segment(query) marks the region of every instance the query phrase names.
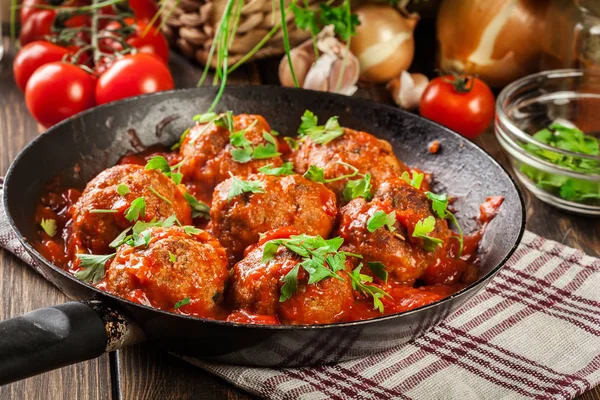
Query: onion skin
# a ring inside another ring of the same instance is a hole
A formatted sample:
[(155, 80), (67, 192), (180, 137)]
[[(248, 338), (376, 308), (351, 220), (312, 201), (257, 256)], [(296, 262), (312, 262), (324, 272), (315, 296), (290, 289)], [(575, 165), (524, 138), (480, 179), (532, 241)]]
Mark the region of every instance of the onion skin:
[(413, 32), (420, 17), (414, 14), (404, 18), (395, 8), (384, 5), (366, 3), (355, 10), (361, 23), (356, 27), (357, 35), (351, 39), (351, 51), (359, 59), (361, 70), (360, 80), (378, 83), (386, 82), (400, 75), (401, 72), (410, 68), (414, 55), (414, 41)]
[(439, 66), (442, 70), (477, 76), (493, 87), (502, 87), (521, 77), (537, 71), (542, 53), (542, 40), (544, 36), (544, 20), (548, 2), (541, 0), (444, 0), (440, 7), (437, 22), (437, 36), (439, 45), (440, 61)]

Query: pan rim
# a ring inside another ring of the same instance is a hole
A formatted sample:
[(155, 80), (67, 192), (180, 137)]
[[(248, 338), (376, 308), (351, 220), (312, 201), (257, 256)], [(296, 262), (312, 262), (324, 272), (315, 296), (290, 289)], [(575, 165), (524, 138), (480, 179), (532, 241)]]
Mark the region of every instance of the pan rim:
[(88, 114), (111, 107), (115, 104), (122, 104), (137, 101), (142, 98), (168, 96), (174, 93), (187, 92), (196, 92), (202, 95), (208, 95), (217, 89), (210, 87), (201, 87), (178, 89), (137, 96), (97, 106), (75, 115), (55, 125), (37, 137), (25, 146), (14, 159), (6, 173), (3, 188), (3, 203), (7, 219), (11, 228), (28, 253), (34, 255), (35, 259), (40, 260), (48, 267), (72, 281), (94, 291), (100, 297), (107, 297), (119, 304), (124, 302), (129, 307), (141, 308), (147, 311), (156, 312), (190, 321), (199, 321), (213, 325), (223, 326), (236, 329), (266, 329), (275, 331), (284, 330), (309, 330), (320, 329), (325, 330), (346, 327), (356, 327), (383, 322), (394, 319), (403, 317), (434, 308), (442, 307), (446, 304), (475, 290), (489, 282), (493, 277), (506, 263), (518, 248), (524, 234), (526, 218), (525, 205), (522, 193), (515, 180), (501, 164), (482, 148), (459, 134), (435, 122), (392, 106), (367, 99), (352, 97), (331, 93), (318, 92), (310, 90), (269, 85), (260, 86), (232, 86), (227, 88), (225, 94), (232, 94), (252, 90), (291, 92), (309, 92), (333, 99), (343, 100), (359, 106), (365, 103), (413, 118), (421, 119), (433, 126), (458, 140), (464, 140), (467, 144), (483, 154), (488, 160), (502, 171), (508, 178), (519, 199), (521, 221), (517, 238), (504, 258), (487, 273), (466, 287), (436, 302), (403, 312), (380, 316), (364, 320), (339, 322), (328, 324), (298, 325), (274, 325), (241, 323), (210, 319), (175, 313), (130, 301), (108, 292), (103, 291), (88, 283), (78, 280), (71, 274), (47, 260), (31, 245), (17, 227), (12, 215), (8, 211), (8, 192), (5, 188), (10, 186), (13, 172), (20, 161), (37, 143), (45, 139), (45, 135)]

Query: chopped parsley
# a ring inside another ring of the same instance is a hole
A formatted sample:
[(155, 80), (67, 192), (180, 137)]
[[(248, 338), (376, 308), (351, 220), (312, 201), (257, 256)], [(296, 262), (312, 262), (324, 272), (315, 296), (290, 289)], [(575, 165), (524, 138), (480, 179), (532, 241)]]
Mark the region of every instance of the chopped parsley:
[[(600, 184), (592, 181), (573, 178), (562, 175), (549, 173), (522, 163), (519, 170), (530, 179), (540, 188), (559, 196), (567, 201), (600, 203)], [(553, 122), (547, 129), (543, 129), (534, 134), (533, 138), (547, 145), (560, 149), (592, 156), (600, 156), (600, 144), (598, 138), (584, 134), (580, 129)], [(567, 156), (553, 151), (541, 148), (528, 142), (522, 146), (529, 153), (545, 161), (576, 172), (592, 174), (600, 174), (600, 162), (580, 157)]]
[(210, 207), (205, 203), (196, 199), (194, 196), (187, 192), (184, 195), (185, 200), (187, 201), (190, 206), (192, 210), (192, 218), (201, 218), (210, 219)]
[(358, 168), (344, 162), (336, 162), (336, 164), (340, 164), (352, 169), (351, 173), (343, 175), (333, 178), (329, 179), (325, 179), (324, 169), (319, 167), (315, 165), (310, 165), (309, 168), (303, 176), (306, 178), (319, 183), (328, 183), (337, 181), (353, 177), (359, 174)]
[(191, 300), (189, 297), (187, 297), (175, 303), (174, 308), (175, 309), (177, 309), (183, 306), (190, 304)]
[(111, 213), (118, 213), (118, 210), (110, 209), (92, 209), (91, 208), (90, 213), (94, 214)]
[(321, 144), (326, 144), (339, 137), (344, 134), (344, 129), (339, 124), (336, 116), (329, 118), (325, 125), (321, 126), (318, 125), (318, 118), (311, 111), (307, 110), (301, 118), (302, 122), (298, 130), (299, 136), (308, 136), (314, 143)]
[(197, 235), (201, 233), (202, 231), (202, 230), (193, 226), (192, 226), (187, 225), (183, 227), (186, 234), (191, 235)]
[(125, 218), (131, 222), (140, 218), (140, 217), (145, 218), (146, 204), (144, 197), (139, 197), (132, 201), (130, 206), (125, 213)]
[(348, 202), (356, 198), (361, 197), (365, 198), (367, 201), (372, 199), (373, 196), (371, 191), (372, 189), (371, 179), (371, 175), (367, 173), (362, 178), (355, 180), (349, 180), (343, 192), (343, 196), (344, 200)]
[(272, 175), (276, 176), (289, 175), (295, 174), (295, 171), (293, 169), (293, 162), (286, 162), (279, 167), (275, 167), (271, 164), (266, 165), (259, 168), (258, 171), (266, 175)]
[(105, 255), (77, 254), (77, 258), (80, 260), (80, 265), (83, 269), (75, 273), (76, 278), (85, 282), (97, 283), (102, 280), (105, 274), (105, 266), (107, 262), (115, 256), (114, 252), (113, 254)]
[(414, 171), (411, 171), (411, 175), (408, 175), (410, 174), (406, 171), (402, 173), (401, 178), (403, 180), (408, 184), (412, 186), (417, 189), (420, 189), (424, 177), (424, 173), (418, 173)]
[(294, 268), (283, 277), (283, 281), (284, 283), (280, 290), (280, 296), (279, 301), (284, 302), (290, 298), (291, 298), (293, 294), (297, 291), (297, 278), (300, 266), (300, 264), (296, 264)]
[(291, 137), (284, 137), (284, 140), (288, 145), (292, 151), (294, 151), (298, 150), (299, 146), (299, 145), (298, 141)]
[(232, 178), (231, 186), (228, 192), (227, 197), (228, 201), (241, 194), (246, 193), (264, 193), (264, 182), (260, 181), (245, 181), (233, 176), (230, 171), (231, 180)]
[(183, 176), (179, 171), (179, 169), (183, 163), (183, 161), (173, 166), (170, 166), (167, 160), (162, 156), (155, 156), (146, 163), (145, 170), (159, 170), (168, 177), (177, 185), (181, 183)]
[(423, 240), (423, 245), (425, 250), (429, 252), (433, 252), (439, 246), (444, 242), (441, 239), (429, 236), (427, 235), (434, 230), (436, 221), (433, 216), (427, 216), (429, 217), (419, 220), (416, 224), (412, 236)]
[(388, 277), (388, 273), (384, 264), (378, 261), (372, 262), (371, 261), (367, 263), (367, 264), (369, 268), (375, 276), (382, 280), (382, 281), (387, 282)]
[(230, 152), (233, 160), (240, 163), (245, 163), (255, 159), (266, 159), (276, 157), (281, 155), (281, 153), (277, 151), (277, 142), (271, 133), (264, 131), (262, 134), (263, 138), (266, 142), (266, 144), (262, 143), (256, 146), (253, 146), (252, 142), (245, 137), (245, 133), (255, 125), (258, 121), (256, 118), (249, 127), (240, 131), (231, 133), (230, 140), (231, 147)]
[(446, 194), (437, 194), (430, 192), (426, 192), (428, 199), (432, 201), (432, 209), (439, 218), (451, 220), (457, 228), (459, 232), (459, 237), (453, 236), (452, 237), (459, 241), (459, 250), (456, 258), (460, 258), (462, 254), (464, 246), (464, 237), (462, 229), (455, 216), (447, 209), (448, 205), (448, 198)]
[(373, 232), (382, 227), (386, 226), (390, 232), (394, 232), (396, 229), (394, 226), (396, 222), (396, 214), (394, 210), (388, 214), (381, 210), (377, 210), (369, 219), (367, 222), (367, 228), (369, 232)]
[(155, 189), (151, 186), (149, 186), (148, 189), (149, 190), (159, 198), (165, 202), (172, 206), (172, 202), (168, 199), (162, 195)]
[(169, 258), (170, 262), (175, 263), (177, 260), (177, 258), (173, 253), (169, 252)]
[(130, 193), (130, 191), (129, 187), (125, 184), (119, 184), (117, 187), (117, 193), (122, 196), (126, 195), (126, 194)]
[(189, 135), (191, 128), (187, 128), (181, 135), (179, 141), (172, 146), (171, 146), (170, 150), (174, 151), (180, 148), (185, 140), (185, 138)]
[(392, 297), (383, 290), (373, 285), (369, 285), (373, 280), (373, 278), (367, 275), (359, 273), (363, 265), (364, 264), (360, 263), (357, 268), (352, 271), (352, 273), (348, 274), (351, 279), (351, 282), (354, 289), (364, 294), (373, 298), (374, 309), (378, 309), (380, 313), (384, 313), (384, 306), (381, 300), (382, 297), (386, 296), (390, 298)]
[(306, 2), (304, 7), (291, 3), (291, 9), (295, 18), (295, 25), (300, 29), (310, 31), (311, 35), (316, 36), (326, 25), (333, 25), (336, 34), (345, 41), (348, 41), (350, 36), (356, 35), (356, 26), (360, 25), (360, 20), (356, 14), (349, 13), (349, 9), (345, 5), (332, 6), (325, 4), (320, 4), (318, 10)]
[(53, 219), (43, 219), (42, 217), (40, 224), (41, 227), (48, 236), (53, 237), (55, 236), (57, 229), (57, 225), (55, 220)]

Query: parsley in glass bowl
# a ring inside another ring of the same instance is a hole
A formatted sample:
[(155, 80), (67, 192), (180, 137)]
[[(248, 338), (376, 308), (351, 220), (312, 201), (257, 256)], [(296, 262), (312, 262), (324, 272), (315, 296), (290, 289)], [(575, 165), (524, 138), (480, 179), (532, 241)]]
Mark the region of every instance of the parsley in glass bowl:
[(542, 72), (525, 77), (510, 84), (497, 96), (495, 130), (499, 143), (507, 151), (517, 178), (540, 200), (569, 211), (591, 215), (600, 215), (600, 71), (596, 72), (577, 70), (558, 70)]

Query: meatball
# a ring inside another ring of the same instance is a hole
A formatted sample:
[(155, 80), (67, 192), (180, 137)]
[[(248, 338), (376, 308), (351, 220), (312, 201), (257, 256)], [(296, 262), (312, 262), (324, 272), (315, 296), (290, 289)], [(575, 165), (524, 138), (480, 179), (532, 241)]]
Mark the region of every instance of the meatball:
[[(411, 236), (415, 226), (419, 220), (432, 216), (429, 200), (423, 192), (407, 184), (402, 179), (394, 179), (382, 183), (372, 202), (367, 202), (362, 198), (356, 198), (340, 209), (338, 234), (344, 239), (343, 249), (347, 251), (362, 254), (365, 261), (378, 261), (384, 264), (392, 280), (398, 283), (406, 285), (413, 285), (417, 279), (421, 278), (428, 267), (446, 250), (451, 233), (445, 220), (436, 218), (436, 225), (433, 232), (428, 235), (443, 240), (444, 245), (430, 253), (425, 251), (421, 240)], [(367, 227), (368, 221), (378, 211), (382, 211), (388, 214), (395, 210), (396, 220), (393, 233), (389, 228), (383, 226), (370, 233)]]
[(132, 247), (126, 244), (121, 245), (105, 276), (105, 289), (118, 296), (165, 310), (173, 310), (176, 303), (189, 298), (189, 304), (177, 309), (183, 312), (206, 317), (214, 317), (220, 310), (219, 306), (224, 298), (225, 285), (228, 275), (226, 253), (215, 238), (205, 231), (187, 234), (183, 227), (175, 226), (169, 228), (157, 227), (149, 228), (150, 238), (147, 246)]
[[(78, 201), (72, 206), (69, 212), (72, 219), (70, 242), (70, 247), (76, 252), (87, 250), (95, 254), (105, 254), (110, 252), (109, 244), (125, 229), (134, 224), (135, 220), (129, 221), (126, 217), (126, 213), (134, 200), (143, 196), (145, 205), (145, 212), (140, 212), (139, 219), (147, 221), (164, 219), (175, 214), (182, 224), (191, 224), (191, 210), (180, 188), (162, 173), (156, 170), (146, 170), (140, 165), (118, 165), (103, 171), (89, 182)], [(129, 192), (121, 195), (118, 190), (119, 185), (125, 185)]]
[(345, 314), (351, 309), (354, 299), (350, 279), (344, 271), (337, 271), (342, 280), (330, 277), (313, 284), (308, 284), (308, 273), (300, 266), (297, 279), (297, 291), (287, 300), (280, 302), (281, 287), (284, 283), (283, 278), (302, 260), (299, 256), (281, 246), (273, 259), (263, 265), (261, 261), (264, 245), (255, 247), (246, 257), (234, 266), (232, 277), (231, 297), (234, 308), (248, 311), (254, 314), (269, 316), (276, 316), (280, 322), (290, 324), (322, 324), (343, 321)]
[(294, 227), (301, 233), (328, 237), (332, 230), (337, 213), (335, 195), (323, 185), (309, 180), (299, 175), (277, 176), (255, 174), (248, 177), (248, 181), (262, 181), (264, 193), (244, 193), (228, 200), (228, 195), (235, 178), (231, 178), (218, 185), (215, 190), (210, 212), (212, 232), (227, 250), (232, 263), (241, 259), (247, 246), (258, 242), (260, 234), (279, 227)]
[[(257, 172), (260, 167), (270, 164), (279, 167), (282, 163), (280, 156), (264, 159), (254, 159), (244, 163), (234, 161), (231, 154), (233, 147), (230, 143), (230, 131), (221, 124), (209, 123), (211, 124), (199, 124), (193, 127), (183, 141), (180, 152), (184, 159), (181, 171), (184, 175), (187, 184), (194, 186), (192, 189), (198, 197), (210, 203), (210, 197), (215, 186), (229, 177), (229, 173), (237, 176), (244, 177)], [(263, 136), (263, 132), (272, 132), (264, 117), (257, 115), (247, 115), (243, 114), (233, 117), (234, 131), (246, 130), (244, 137), (251, 142), (252, 147), (269, 144)], [(282, 149), (275, 139), (278, 151)]]
[[(324, 169), (325, 179), (332, 179), (353, 172), (350, 168), (338, 163), (343, 162), (356, 167), (362, 174), (370, 173), (371, 177), (371, 182), (375, 190), (380, 183), (388, 179), (401, 175), (407, 168), (394, 154), (392, 147), (387, 141), (379, 139), (368, 133), (345, 128), (343, 135), (326, 144), (317, 144), (307, 137), (293, 156), (293, 161), (295, 169), (298, 173), (303, 174), (309, 169), (310, 165), (314, 165)], [(325, 184), (336, 193), (338, 200), (342, 200), (342, 193), (349, 179), (343, 179)]]

